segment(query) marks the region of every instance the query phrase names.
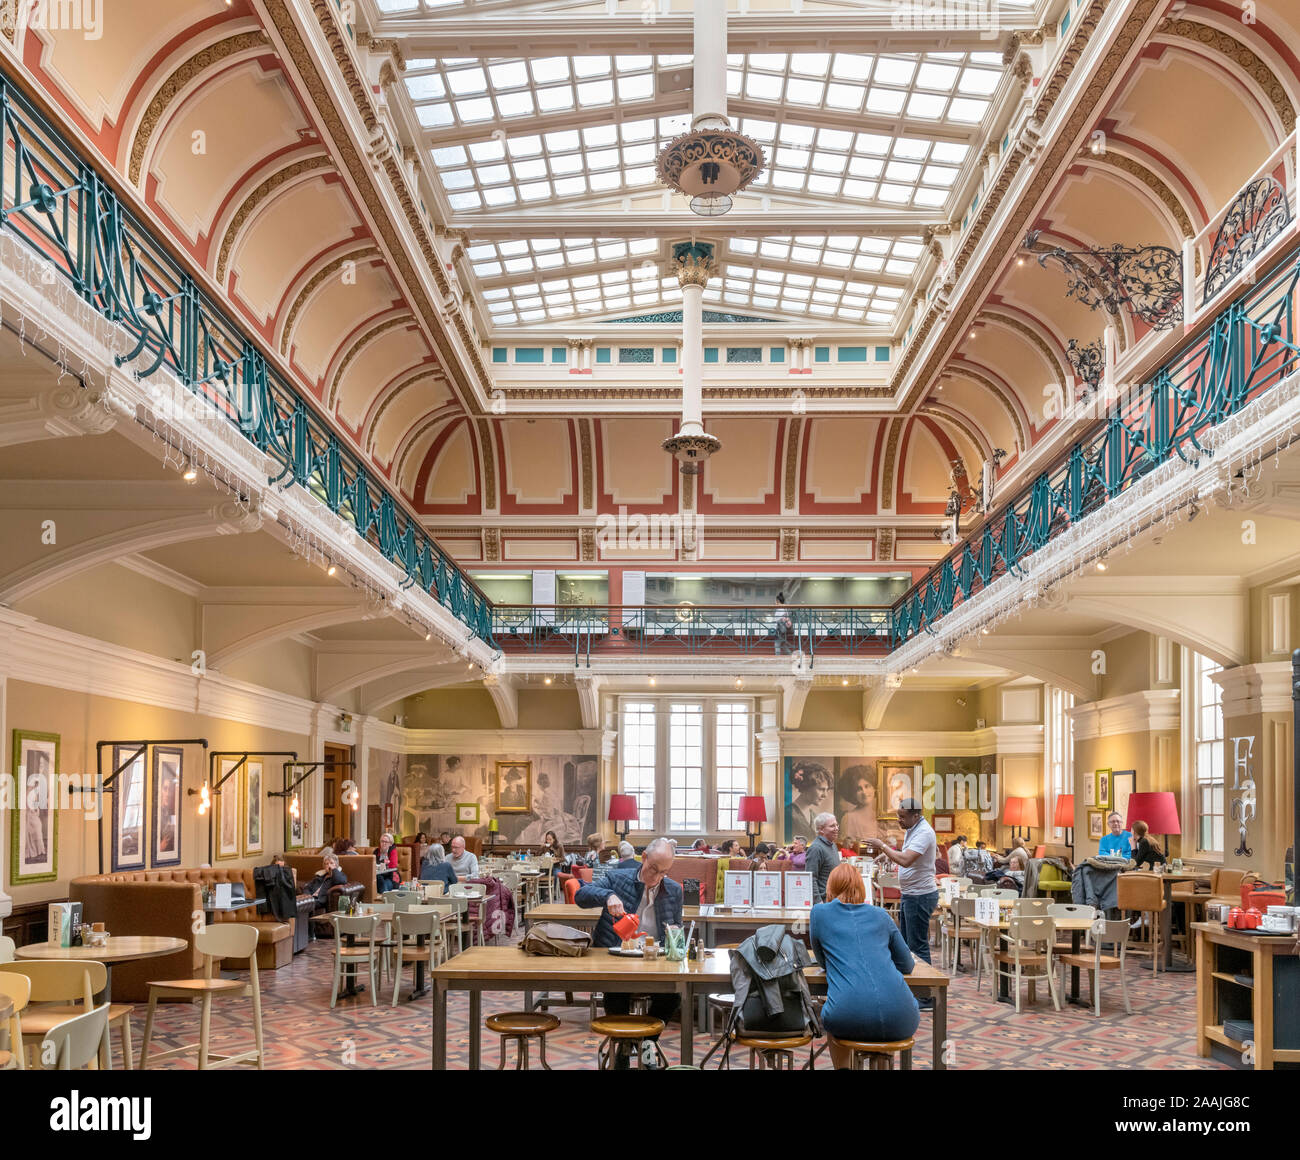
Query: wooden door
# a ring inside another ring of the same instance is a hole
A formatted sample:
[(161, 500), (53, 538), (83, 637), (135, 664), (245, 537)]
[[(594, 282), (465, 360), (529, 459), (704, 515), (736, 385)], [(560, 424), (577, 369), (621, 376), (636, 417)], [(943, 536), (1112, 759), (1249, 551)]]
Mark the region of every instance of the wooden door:
[(352, 809), (344, 800), (344, 783), (353, 778), (352, 759), (352, 748), (328, 744), (324, 748), (325, 764), (323, 768), (324, 794), (322, 844), (331, 843), (336, 837), (353, 837)]

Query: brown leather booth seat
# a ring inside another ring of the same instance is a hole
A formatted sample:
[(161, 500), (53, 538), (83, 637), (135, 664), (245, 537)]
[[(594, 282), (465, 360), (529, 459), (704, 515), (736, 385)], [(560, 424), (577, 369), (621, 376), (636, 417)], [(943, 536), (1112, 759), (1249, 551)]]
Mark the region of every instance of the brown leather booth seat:
[[(376, 902), (376, 874), (377, 866), (373, 854), (346, 854), (339, 858), (339, 865), (349, 882), (361, 885), (363, 889), (361, 896), (362, 901)], [(322, 868), (322, 855), (314, 853), (287, 853), (283, 855), (287, 866), (294, 870), (297, 882), (305, 883)]]
[[(202, 914), (202, 886), (225, 882), (242, 882), (247, 897), (257, 897), (252, 869), (228, 869), (218, 867), (109, 873), (73, 879), (70, 884), (70, 900), (82, 902), (84, 922), (102, 921), (112, 935), (159, 935), (186, 939), (190, 944), (187, 950), (163, 957), (114, 964), (113, 994), (116, 1001), (142, 1001), (148, 999), (148, 980), (200, 977), (203, 957), (193, 948), (192, 935), (196, 912)], [(253, 906), (214, 914), (213, 922), (234, 922), (254, 926), (258, 931), (257, 961), (259, 969), (276, 969), (289, 963), (292, 957), (294, 921), (281, 922)], [(224, 960), (231, 970), (247, 966), (246, 960)]]

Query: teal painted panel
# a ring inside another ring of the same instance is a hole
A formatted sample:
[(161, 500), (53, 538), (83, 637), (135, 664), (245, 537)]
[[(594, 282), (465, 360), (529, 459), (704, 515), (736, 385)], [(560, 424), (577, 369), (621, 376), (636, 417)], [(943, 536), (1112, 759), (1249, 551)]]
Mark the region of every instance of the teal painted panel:
[(661, 353), (661, 361), (666, 364), (675, 364), (677, 361), (677, 350), (674, 346), (667, 348), (662, 348)]
[(504, 364), (508, 362), (508, 348), (492, 348), (492, 362), (495, 364)]
[(837, 361), (841, 363), (865, 363), (867, 359), (867, 347), (844, 347), (837, 347)]
[(652, 347), (637, 348), (625, 347), (619, 347), (619, 364), (654, 364), (654, 351)]
[(769, 362), (773, 364), (784, 364), (786, 351), (784, 347), (772, 347), (769, 351)]
[(728, 347), (726, 353), (726, 361), (730, 364), (759, 364), (762, 360), (762, 352), (761, 347)]
[(818, 363), (830, 363), (830, 347), (815, 347), (814, 352), (814, 361)]
[(719, 352), (718, 348), (706, 348), (704, 350), (704, 362), (707, 364), (711, 363), (715, 364), (719, 362)]
[(540, 364), (544, 362), (544, 348), (515, 348), (515, 362), (518, 364)]
[(890, 361), (891, 355), (891, 348), (888, 346), (875, 346), (875, 362), (886, 362)]
[(567, 348), (557, 347), (551, 348), (551, 362), (554, 364), (563, 364), (567, 363)]
[(612, 360), (611, 357), (611, 348), (596, 348), (596, 364), (610, 364)]

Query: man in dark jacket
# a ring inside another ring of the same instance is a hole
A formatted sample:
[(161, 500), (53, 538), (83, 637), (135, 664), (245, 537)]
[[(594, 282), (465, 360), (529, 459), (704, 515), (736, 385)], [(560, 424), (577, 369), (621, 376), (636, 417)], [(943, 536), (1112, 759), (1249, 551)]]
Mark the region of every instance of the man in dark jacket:
[[(601, 881), (589, 883), (580, 888), (575, 899), (577, 905), (587, 908), (603, 907), (603, 911), (594, 929), (593, 944), (597, 947), (618, 947), (622, 941), (612, 925), (626, 914), (637, 914), (641, 933), (662, 940), (668, 925), (682, 924), (683, 894), (681, 884), (666, 876), (674, 861), (672, 845), (660, 837), (647, 846), (640, 866), (634, 870), (612, 869)], [(666, 1022), (678, 1009), (678, 997), (674, 994), (662, 994), (649, 997), (649, 1014)], [(603, 996), (606, 1015), (624, 1015), (629, 1013), (633, 994), (607, 991)], [(615, 1068), (627, 1068), (628, 1060), (624, 1053), (615, 1059)]]

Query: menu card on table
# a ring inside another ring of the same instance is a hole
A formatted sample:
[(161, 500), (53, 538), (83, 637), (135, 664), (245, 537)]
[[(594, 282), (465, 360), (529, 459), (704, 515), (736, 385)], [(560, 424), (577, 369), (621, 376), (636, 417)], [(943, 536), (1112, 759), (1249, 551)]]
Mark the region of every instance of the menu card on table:
[(780, 908), (782, 904), (782, 880), (786, 875), (777, 873), (755, 872), (753, 888), (754, 892), (754, 906), (759, 907), (767, 907)]
[(999, 921), (1000, 913), (999, 901), (995, 898), (978, 897), (975, 900), (975, 922), (980, 923), (986, 922), (995, 923)]
[(812, 872), (800, 871), (793, 871), (784, 874), (785, 907), (790, 908), (812, 908)]
[(752, 871), (732, 871), (728, 870), (725, 874), (724, 905), (734, 907), (748, 907), (752, 905), (754, 875)]

